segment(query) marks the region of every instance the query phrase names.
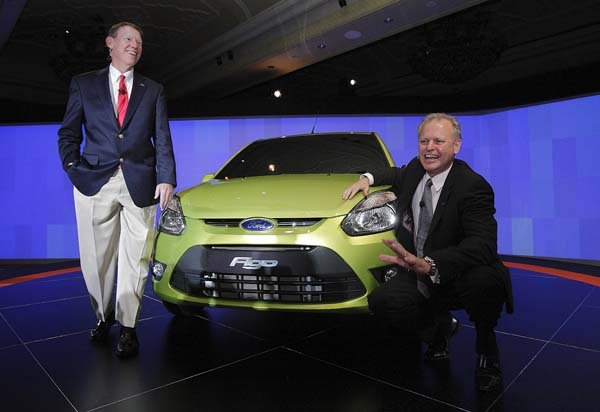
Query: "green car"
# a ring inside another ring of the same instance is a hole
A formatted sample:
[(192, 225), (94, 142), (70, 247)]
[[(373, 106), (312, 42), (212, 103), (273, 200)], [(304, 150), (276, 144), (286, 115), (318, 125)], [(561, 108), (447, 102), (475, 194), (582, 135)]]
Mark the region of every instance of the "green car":
[(389, 251), (381, 240), (392, 237), (397, 220), (395, 195), (384, 187), (373, 187), (368, 198), (358, 195), (346, 202), (340, 195), (361, 173), (393, 165), (393, 160), (379, 136), (373, 133), (323, 133), (289, 136), (255, 141), (238, 152), (215, 174), (205, 176), (201, 184), (178, 193), (161, 215), (150, 268), (155, 293), (173, 314), (187, 314), (195, 307), (232, 307), (264, 310), (368, 312), (367, 295), (384, 280), (394, 275), (396, 268), (379, 261), (378, 256)]

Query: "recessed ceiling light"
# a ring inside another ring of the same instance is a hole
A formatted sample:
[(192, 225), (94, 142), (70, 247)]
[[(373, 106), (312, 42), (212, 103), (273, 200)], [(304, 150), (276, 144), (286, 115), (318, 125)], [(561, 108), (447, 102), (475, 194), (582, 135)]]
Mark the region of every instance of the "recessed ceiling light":
[(361, 37), (362, 37), (362, 33), (359, 31), (355, 30), (351, 30), (346, 32), (345, 31), (344, 36), (345, 38), (350, 40), (357, 39)]
[(384, 23), (388, 24), (394, 21), (394, 19), (390, 17), (388, 17), (384, 19)]
[(282, 93), (281, 90), (278, 89), (274, 91), (273, 94), (274, 97), (278, 98), (282, 97)]
[(327, 47), (326, 44), (322, 43), (321, 43), (316, 46), (320, 49), (323, 49)]

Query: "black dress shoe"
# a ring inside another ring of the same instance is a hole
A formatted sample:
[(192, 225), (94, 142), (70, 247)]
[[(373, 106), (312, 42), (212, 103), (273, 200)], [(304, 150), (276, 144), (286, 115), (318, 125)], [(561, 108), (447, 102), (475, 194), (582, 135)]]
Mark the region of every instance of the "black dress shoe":
[(487, 392), (494, 391), (501, 385), (502, 379), (502, 373), (499, 364), (499, 360), (497, 356), (480, 355), (478, 355), (476, 372), (475, 377), (477, 386), (479, 390)]
[(433, 342), (430, 343), (424, 354), (425, 361), (432, 361), (447, 360), (449, 357), (449, 344), (451, 337), (457, 333), (459, 329), (459, 322), (455, 317), (450, 317), (450, 321), (444, 325), (440, 325)]
[(96, 327), (91, 330), (90, 334), (90, 338), (93, 342), (104, 343), (108, 340), (110, 329), (115, 322), (114, 312), (106, 317), (105, 321), (99, 320)]
[(121, 358), (128, 358), (133, 357), (138, 354), (139, 348), (139, 344), (136, 333), (135, 329), (122, 326), (118, 343), (116, 351), (116, 355)]

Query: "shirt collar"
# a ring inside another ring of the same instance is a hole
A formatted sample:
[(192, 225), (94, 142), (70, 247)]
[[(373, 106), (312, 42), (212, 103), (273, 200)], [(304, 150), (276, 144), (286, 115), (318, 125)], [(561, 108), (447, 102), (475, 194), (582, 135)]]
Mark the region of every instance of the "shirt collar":
[[(453, 165), (453, 163), (452, 163), (449, 168), (445, 171), (431, 178), (434, 190), (437, 192), (441, 191), (443, 187), (451, 169)], [(426, 172), (423, 178), (423, 182), (427, 181), (430, 177)]]
[(122, 73), (116, 68), (111, 64), (109, 66), (109, 71), (110, 75), (111, 83), (116, 83), (119, 81), (119, 77), (122, 75), (126, 76), (125, 77), (125, 81), (129, 80), (133, 77), (133, 73), (134, 69), (133, 68), (130, 70), (124, 73)]

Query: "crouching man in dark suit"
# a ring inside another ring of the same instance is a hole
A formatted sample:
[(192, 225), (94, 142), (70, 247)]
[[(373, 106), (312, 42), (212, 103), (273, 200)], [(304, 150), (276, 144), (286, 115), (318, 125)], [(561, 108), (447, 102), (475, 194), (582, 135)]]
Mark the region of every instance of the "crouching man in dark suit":
[(395, 264), (401, 268), (396, 275), (373, 292), (369, 298), (369, 306), (372, 312), (394, 329), (406, 332), (418, 332), (428, 345), (425, 355), (427, 361), (438, 361), (449, 358), (449, 340), (458, 331), (459, 322), (450, 314), (450, 309), (465, 308), (476, 327), (476, 384), (481, 391), (495, 390), (501, 384), (501, 371), (494, 329), (505, 303), (507, 312), (512, 313), (513, 307), (510, 274), (497, 255), (497, 224), (495, 220), (494, 193), (487, 181), (471, 169), (465, 162), (454, 158), (461, 148), (461, 132), (459, 123), (454, 117), (441, 113), (433, 113), (425, 117), (418, 128), (418, 157), (402, 167), (373, 171), (364, 175), (341, 195), (346, 201), (361, 191), (367, 196), (370, 185), (391, 185), (397, 196), (399, 221), (395, 239), (384, 242), (395, 254), (379, 256), (381, 260)]
[[(135, 24), (124, 22), (112, 26), (105, 40), (112, 63), (106, 68), (74, 77), (71, 83), (66, 111), (58, 136), (59, 152), (63, 167), (74, 186), (74, 194), (82, 272), (99, 323), (91, 332), (91, 341), (106, 342), (112, 325), (116, 320), (122, 325), (116, 353), (120, 358), (137, 355), (139, 346), (135, 329), (147, 276), (154, 220), (158, 201), (163, 209), (171, 199), (176, 182), (175, 163), (167, 114), (166, 99), (161, 85), (135, 72), (134, 68), (142, 54), (143, 31)], [(113, 284), (117, 272), (116, 298), (113, 298)], [(85, 144), (81, 152), (81, 146), (85, 136)]]

